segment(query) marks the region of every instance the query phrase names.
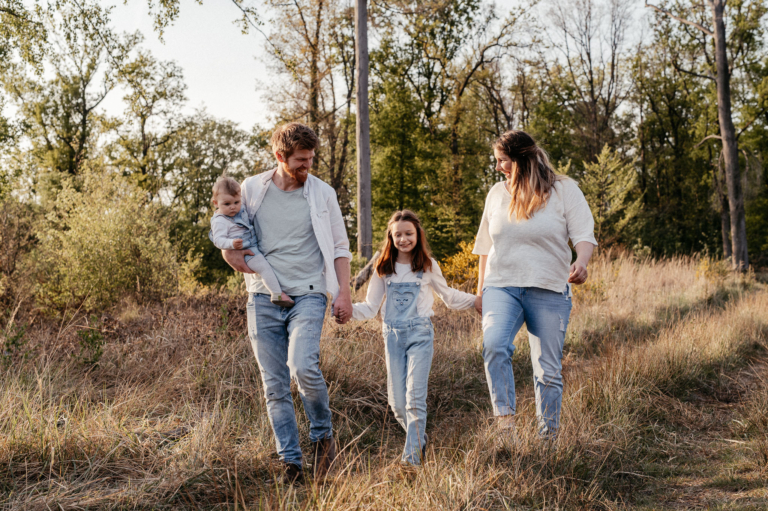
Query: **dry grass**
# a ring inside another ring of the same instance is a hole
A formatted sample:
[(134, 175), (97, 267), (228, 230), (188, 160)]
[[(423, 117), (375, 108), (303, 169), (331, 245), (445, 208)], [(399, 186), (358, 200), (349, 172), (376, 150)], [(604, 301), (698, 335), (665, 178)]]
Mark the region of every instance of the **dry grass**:
[[(127, 303), (87, 326), (101, 331), (108, 343), (97, 367), (82, 365), (77, 331), (85, 328), (84, 317), (67, 326), (37, 317), (26, 332), (28, 360), (12, 355), (0, 389), (0, 509), (465, 509), (569, 509), (678, 508), (733, 504), (727, 498), (737, 488), (739, 506), (768, 506), (768, 442), (768, 398), (764, 365), (768, 343), (768, 289), (750, 279), (708, 279), (694, 259), (640, 262), (622, 258), (594, 262), (590, 284), (577, 292), (566, 347), (563, 428), (557, 443), (541, 443), (534, 434), (530, 360), (524, 331), (518, 337), (514, 362), (518, 383), (518, 442), (501, 442), (492, 426), (489, 398), (482, 366), (480, 323), (474, 313), (437, 310), (435, 359), (430, 380), (428, 461), (422, 469), (404, 472), (397, 462), (405, 438), (387, 407), (383, 347), (378, 320), (344, 326), (326, 323), (320, 363), (329, 385), (336, 435), (343, 449), (333, 477), (322, 483), (291, 487), (270, 483), (277, 465), (256, 363), (245, 335), (244, 298), (210, 293), (144, 309)], [(688, 491), (695, 466), (713, 469), (698, 494)], [(694, 448), (686, 439), (708, 440), (686, 463), (664, 462)], [(294, 393), (304, 448), (308, 448), (308, 431), (298, 395)]]

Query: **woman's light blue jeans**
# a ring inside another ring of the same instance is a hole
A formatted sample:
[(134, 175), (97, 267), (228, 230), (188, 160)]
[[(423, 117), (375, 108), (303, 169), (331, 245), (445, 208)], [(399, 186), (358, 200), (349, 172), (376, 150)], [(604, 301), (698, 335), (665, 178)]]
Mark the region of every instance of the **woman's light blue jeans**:
[(310, 424), (310, 440), (314, 442), (332, 436), (331, 414), (327, 386), (319, 367), (320, 340), (326, 308), (327, 299), (325, 295), (311, 294), (294, 297), (295, 305), (289, 309), (271, 303), (269, 295), (251, 293), (247, 306), (248, 333), (260, 369), (266, 399), (267, 411), (273, 430), (280, 460), (302, 466), (302, 454), (299, 444), (299, 435), (290, 387), (291, 378), (295, 380)]
[(539, 432), (542, 436), (554, 436), (558, 432), (562, 401), (562, 357), (565, 335), (572, 305), (567, 285), (562, 293), (538, 288), (507, 287), (503, 288), (489, 287), (483, 290), (483, 354), (485, 370), (495, 416), (514, 415), (516, 410), (515, 389), (512, 358), (515, 348), (513, 340), (524, 322), (527, 326), (533, 371), (536, 407)]

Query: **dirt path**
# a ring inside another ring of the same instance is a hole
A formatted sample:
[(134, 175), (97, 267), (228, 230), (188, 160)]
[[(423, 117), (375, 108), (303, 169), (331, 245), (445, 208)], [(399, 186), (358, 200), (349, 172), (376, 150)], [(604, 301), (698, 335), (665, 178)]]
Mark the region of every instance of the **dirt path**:
[(754, 428), (755, 417), (763, 417), (768, 380), (768, 361), (761, 359), (732, 377), (723, 374), (720, 387), (704, 394), (692, 394), (686, 401), (670, 400), (669, 406), (675, 406), (679, 420), (672, 424), (655, 425), (651, 429), (655, 444), (648, 447), (654, 452), (643, 468), (643, 475), (649, 478), (649, 484), (637, 500), (640, 509), (693, 509), (768, 510), (768, 440), (765, 429)]

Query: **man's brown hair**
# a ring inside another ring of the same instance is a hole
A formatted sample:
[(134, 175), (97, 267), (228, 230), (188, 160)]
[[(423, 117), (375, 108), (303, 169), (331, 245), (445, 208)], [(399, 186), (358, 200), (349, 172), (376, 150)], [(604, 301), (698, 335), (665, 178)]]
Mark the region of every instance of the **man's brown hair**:
[(295, 151), (303, 149), (314, 150), (318, 148), (319, 144), (319, 139), (313, 130), (309, 127), (303, 124), (296, 122), (291, 122), (278, 127), (273, 134), (271, 138), (271, 144), (273, 152), (278, 153), (285, 159), (289, 158)]

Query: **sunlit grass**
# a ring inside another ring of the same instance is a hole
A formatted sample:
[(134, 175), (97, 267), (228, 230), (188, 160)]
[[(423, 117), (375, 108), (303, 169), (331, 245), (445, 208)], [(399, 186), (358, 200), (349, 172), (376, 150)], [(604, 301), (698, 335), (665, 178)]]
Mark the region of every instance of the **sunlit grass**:
[[(426, 464), (419, 470), (403, 470), (397, 461), (405, 437), (387, 407), (383, 344), (378, 319), (340, 327), (328, 320), (322, 341), (321, 365), (329, 385), (335, 432), (342, 451), (332, 476), (324, 483), (289, 487), (272, 482), (278, 466), (257, 367), (245, 332), (244, 297), (210, 293), (122, 313), (118, 310), (97, 319), (107, 343), (98, 366), (86, 368), (80, 358), (76, 323), (67, 331), (38, 316), (26, 335), (31, 358), (8, 366), (0, 388), (0, 509), (92, 508), (417, 509), (502, 509), (521, 508), (616, 509), (631, 506), (638, 495), (664, 476), (662, 431), (682, 425), (693, 428), (703, 419), (683, 403), (687, 396), (716, 393), (734, 374), (765, 355), (768, 333), (768, 292), (762, 285), (729, 277), (715, 282), (697, 270), (700, 261), (690, 259), (638, 262), (627, 258), (595, 260), (589, 286), (577, 290), (564, 359), (565, 393), (561, 435), (555, 443), (541, 442), (535, 435), (529, 352), (524, 331), (516, 340), (519, 348), (513, 361), (520, 387), (516, 441), (500, 437), (493, 423), (482, 363), (480, 321), (472, 312), (456, 313), (437, 306), (435, 354), (428, 397), (430, 442)], [(768, 456), (765, 438), (768, 404), (764, 385), (741, 403), (732, 432), (752, 449), (752, 476), (714, 479), (708, 488), (754, 487), (768, 475), (758, 467), (762, 456)], [(308, 452), (308, 426), (295, 391), (303, 449)]]

